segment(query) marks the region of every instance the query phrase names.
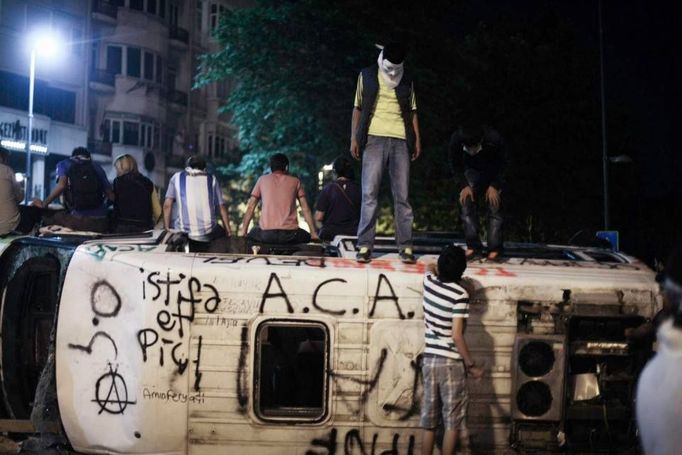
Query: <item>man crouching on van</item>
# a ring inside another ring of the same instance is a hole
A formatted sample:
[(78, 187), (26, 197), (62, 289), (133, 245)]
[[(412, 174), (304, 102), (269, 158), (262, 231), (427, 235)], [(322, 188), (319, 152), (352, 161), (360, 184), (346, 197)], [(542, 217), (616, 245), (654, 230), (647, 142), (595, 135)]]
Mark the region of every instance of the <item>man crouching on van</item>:
[(421, 417), (422, 435), (422, 455), (432, 455), (436, 430), (441, 416), (445, 430), (441, 452), (444, 455), (454, 454), (459, 430), (466, 415), (468, 396), (466, 381), (467, 374), (476, 379), (482, 378), (483, 370), (475, 364), (469, 352), (464, 336), (465, 322), (469, 315), (469, 295), (461, 285), (462, 275), (466, 267), (465, 253), (462, 249), (453, 245), (447, 245), (441, 252), (435, 270), (428, 271), (424, 278), (423, 306), (425, 325), (425, 349), (423, 357), (422, 370), (424, 389)]

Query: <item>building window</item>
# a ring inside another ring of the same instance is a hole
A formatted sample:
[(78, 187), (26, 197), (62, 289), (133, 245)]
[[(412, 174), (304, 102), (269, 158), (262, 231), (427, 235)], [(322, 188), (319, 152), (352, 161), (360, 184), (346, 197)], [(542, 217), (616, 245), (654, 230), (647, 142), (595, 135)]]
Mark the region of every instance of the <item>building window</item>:
[(144, 53), (144, 79), (152, 81), (154, 80), (154, 54), (146, 51)]
[(146, 10), (148, 13), (155, 14), (157, 13), (157, 9), (156, 0), (147, 0), (147, 5)]
[(144, 0), (129, 0), (129, 5), (130, 9), (132, 9), (142, 11), (144, 10)]
[(157, 83), (161, 84), (163, 80), (163, 61), (162, 57), (157, 55), (156, 58), (156, 77), (155, 79)]
[(329, 355), (329, 335), (327, 327), (323, 323), (306, 321), (273, 321), (262, 322), (256, 329), (254, 381), (254, 405), (257, 416), (263, 420), (280, 421), (318, 422), (324, 419), (327, 413), (327, 377), (326, 372)]
[(116, 144), (121, 143), (121, 121), (115, 120), (105, 119), (103, 127), (103, 142)]
[(135, 122), (123, 121), (123, 145), (139, 145), (139, 123)]
[(166, 14), (166, 4), (165, 0), (159, 0), (159, 11), (158, 13), (161, 18), (165, 18)]
[(174, 27), (178, 27), (179, 9), (179, 5), (175, 2), (171, 2), (170, 5), (170, 25)]
[(106, 66), (107, 72), (115, 74), (122, 74), (122, 47), (118, 46), (113, 46), (109, 45), (107, 48), (107, 62)]
[(140, 77), (141, 73), (141, 52), (140, 48), (132, 47), (127, 47), (127, 75), (133, 77)]
[(213, 31), (216, 27), (218, 23), (219, 18), (218, 13), (218, 5), (214, 3), (212, 3), (210, 9), (210, 14), (209, 18), (210, 24), (210, 30)]

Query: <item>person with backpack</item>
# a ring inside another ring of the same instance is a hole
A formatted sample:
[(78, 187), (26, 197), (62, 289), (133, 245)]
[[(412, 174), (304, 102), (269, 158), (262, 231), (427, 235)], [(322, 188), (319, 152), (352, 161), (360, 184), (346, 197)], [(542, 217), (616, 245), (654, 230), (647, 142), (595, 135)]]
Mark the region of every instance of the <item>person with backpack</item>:
[(337, 157), (331, 166), (336, 179), (324, 187), (320, 193), (316, 205), (315, 220), (323, 225), (318, 233), (321, 240), (330, 241), (337, 235), (347, 235), (352, 236), (356, 235), (360, 217), (361, 197), (361, 189), (354, 179), (354, 172), (352, 162), (344, 157)]
[(74, 230), (104, 233), (108, 231), (108, 213), (105, 203), (105, 199), (114, 200), (114, 194), (111, 186), (102, 167), (92, 161), (90, 153), (85, 147), (78, 147), (73, 150), (71, 157), (58, 163), (56, 168), (57, 184), (45, 200), (34, 200), (32, 204), (42, 207), (46, 207), (59, 196), (64, 194), (68, 211), (58, 212), (43, 219), (44, 224), (57, 224)]
[(117, 233), (131, 233), (144, 231), (152, 229), (161, 216), (161, 207), (158, 193), (151, 180), (140, 173), (138, 169), (138, 165), (134, 157), (128, 154), (124, 154), (115, 159), (114, 164), (117, 175), (113, 182), (114, 202), (114, 226), (113, 231)]

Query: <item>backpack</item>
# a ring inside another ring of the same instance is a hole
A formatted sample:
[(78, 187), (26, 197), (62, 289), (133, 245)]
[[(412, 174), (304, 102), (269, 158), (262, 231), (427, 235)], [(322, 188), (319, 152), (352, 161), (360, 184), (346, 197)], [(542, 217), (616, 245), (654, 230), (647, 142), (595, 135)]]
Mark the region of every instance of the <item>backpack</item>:
[(70, 208), (77, 210), (87, 210), (101, 208), (103, 200), (103, 186), (96, 172), (93, 164), (89, 161), (74, 160), (66, 174), (68, 182), (67, 185), (68, 190), (67, 197)]

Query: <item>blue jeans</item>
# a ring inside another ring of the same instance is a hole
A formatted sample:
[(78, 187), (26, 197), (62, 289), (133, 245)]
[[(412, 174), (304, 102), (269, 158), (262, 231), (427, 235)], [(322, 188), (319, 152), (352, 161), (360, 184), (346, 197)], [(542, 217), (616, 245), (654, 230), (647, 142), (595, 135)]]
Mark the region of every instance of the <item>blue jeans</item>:
[[(479, 203), (485, 200), (485, 194), (489, 185), (479, 182), (476, 173), (471, 172), (466, 175), (466, 179), (474, 194), (474, 200), (468, 199), (462, 207), (461, 215), (467, 247), (479, 251), (482, 247), (479, 235), (480, 224), (479, 221)], [(500, 251), (502, 247), (502, 227), (503, 223), (502, 210), (502, 200), (495, 209), (489, 203), (487, 208), (488, 228), (488, 251)]]
[(378, 199), (381, 181), (384, 169), (388, 168), (390, 179), (390, 184), (394, 202), (394, 220), (396, 235), (396, 242), (399, 248), (409, 247), (412, 243), (413, 212), (408, 200), (410, 165), (410, 158), (406, 141), (394, 138), (373, 136), (369, 136), (362, 158), (362, 197), (361, 214), (358, 229), (358, 247), (373, 247), (376, 231), (376, 224), (378, 213)]

